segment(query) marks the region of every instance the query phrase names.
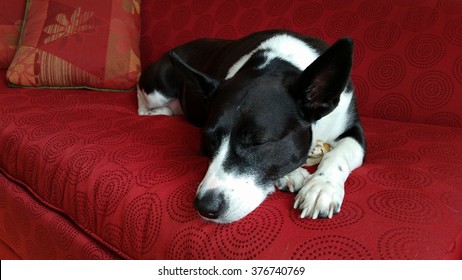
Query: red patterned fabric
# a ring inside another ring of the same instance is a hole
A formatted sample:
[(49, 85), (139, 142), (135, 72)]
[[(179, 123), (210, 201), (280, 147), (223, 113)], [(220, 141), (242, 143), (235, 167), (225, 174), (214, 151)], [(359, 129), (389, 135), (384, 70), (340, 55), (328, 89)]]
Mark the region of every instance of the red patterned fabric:
[(1, 1), (0, 4), (0, 69), (7, 69), (11, 62), (16, 51), (17, 45), (19, 40), (22, 23), (24, 16), (24, 12), (26, 0), (17, 0), (15, 1)]
[(67, 87), (128, 90), (135, 86), (140, 73), (139, 41), (140, 23), (140, 0), (95, 1), (91, 0), (51, 0), (47, 1), (29, 0), (27, 6), (22, 35), (19, 47), (7, 73), (9, 82), (17, 86), (42, 87)]
[[(208, 159), (198, 155), (200, 131), (181, 117), (138, 117), (136, 93), (89, 92), (80, 90), (61, 91), (7, 88), (4, 72), (0, 74), (0, 248), (7, 248), (7, 255), (30, 259), (66, 258), (203, 259), (462, 259), (462, 113), (456, 107), (462, 104), (460, 72), (462, 47), (459, 43), (462, 9), (459, 1), (394, 1), (390, 0), (324, 1), (183, 1), (143, 0), (141, 10), (143, 32), (141, 42), (142, 60), (146, 66), (168, 48), (195, 37), (238, 37), (249, 32), (270, 27), (284, 27), (323, 37), (331, 42), (337, 37), (350, 34), (355, 40), (355, 63), (353, 74), (368, 146), (365, 164), (351, 174), (346, 184), (346, 197), (341, 212), (332, 219), (311, 220), (298, 218), (299, 211), (292, 209), (294, 195), (277, 191), (250, 215), (235, 223), (225, 225), (203, 222), (192, 207), (196, 189), (207, 168)], [(423, 35), (438, 39), (426, 44)], [(439, 54), (434, 49), (445, 49)]]

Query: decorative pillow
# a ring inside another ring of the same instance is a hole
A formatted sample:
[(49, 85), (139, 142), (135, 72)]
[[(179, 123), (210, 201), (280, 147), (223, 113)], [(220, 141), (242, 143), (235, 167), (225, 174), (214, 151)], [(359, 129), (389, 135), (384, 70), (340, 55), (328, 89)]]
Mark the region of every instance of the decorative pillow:
[(128, 90), (135, 86), (141, 71), (139, 55), (140, 25), (140, 0), (118, 0), (106, 1), (84, 0), (28, 0), (20, 43), (15, 56), (7, 72), (7, 78), (12, 86), (74, 88), (81, 88), (119, 90)]
[(15, 53), (19, 39), (22, 22), (24, 16), (24, 12), (26, 0), (17, 0), (13, 1), (1, 1), (0, 6), (0, 69), (7, 69), (11, 62)]

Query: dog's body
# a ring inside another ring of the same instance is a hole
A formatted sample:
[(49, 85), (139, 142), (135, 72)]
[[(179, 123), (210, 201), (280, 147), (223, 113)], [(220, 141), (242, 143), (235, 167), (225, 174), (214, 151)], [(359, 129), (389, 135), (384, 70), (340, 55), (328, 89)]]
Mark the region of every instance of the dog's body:
[[(302, 210), (301, 217), (330, 217), (339, 211), (344, 197), (344, 184), (350, 172), (362, 164), (365, 153), (365, 140), (357, 112), (353, 86), (350, 77), (352, 62), (353, 45), (351, 39), (341, 39), (330, 47), (321, 40), (286, 31), (273, 30), (255, 33), (239, 40), (200, 39), (175, 48), (146, 70), (141, 77), (138, 90), (139, 114), (178, 114), (182, 112), (193, 124), (203, 127), (202, 151), (212, 159), (207, 172), (197, 191), (195, 207), (204, 218), (222, 223), (233, 222), (253, 211), (276, 187), (298, 193), (293, 207)], [(318, 139), (333, 147), (323, 158), (314, 174), (310, 175), (302, 166)]]

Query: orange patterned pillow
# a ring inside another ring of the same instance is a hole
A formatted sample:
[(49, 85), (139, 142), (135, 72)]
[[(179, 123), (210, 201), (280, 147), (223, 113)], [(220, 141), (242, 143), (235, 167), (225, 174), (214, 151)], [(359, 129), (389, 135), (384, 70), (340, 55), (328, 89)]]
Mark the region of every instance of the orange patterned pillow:
[(0, 4), (0, 69), (7, 69), (11, 62), (15, 53), (19, 39), (22, 22), (24, 14), (24, 11), (26, 0), (17, 0), (13, 1), (1, 1)]
[(14, 59), (7, 72), (7, 78), (12, 86), (106, 89), (115, 90), (128, 90), (135, 86), (141, 70), (139, 55), (140, 27), (140, 0), (118, 0), (106, 1), (84, 0), (28, 0), (20, 43)]

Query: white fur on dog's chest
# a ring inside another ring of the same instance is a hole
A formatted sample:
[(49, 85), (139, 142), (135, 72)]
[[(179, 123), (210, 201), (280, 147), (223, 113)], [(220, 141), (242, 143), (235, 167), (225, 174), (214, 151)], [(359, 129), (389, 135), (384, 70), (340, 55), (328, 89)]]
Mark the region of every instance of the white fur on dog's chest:
[(320, 140), (331, 145), (335, 145), (335, 141), (345, 130), (350, 120), (347, 118), (348, 114), (349, 107), (353, 97), (353, 93), (345, 91), (341, 94), (339, 103), (337, 107), (330, 113), (316, 122), (312, 124), (312, 139), (311, 148), (315, 146), (317, 140)]

